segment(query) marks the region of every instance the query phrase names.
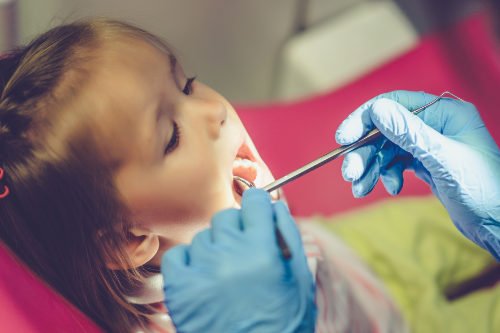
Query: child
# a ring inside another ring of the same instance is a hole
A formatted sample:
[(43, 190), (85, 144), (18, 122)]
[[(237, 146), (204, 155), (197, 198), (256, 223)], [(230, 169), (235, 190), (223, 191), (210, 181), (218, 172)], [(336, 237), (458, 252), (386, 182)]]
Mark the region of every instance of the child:
[[(240, 192), (232, 177), (239, 176), (260, 187), (272, 181), (272, 175), (260, 157), (233, 108), (224, 98), (208, 87), (186, 76), (170, 47), (154, 35), (122, 22), (110, 20), (89, 20), (55, 28), (36, 38), (26, 47), (12, 52), (0, 60), (0, 166), (4, 172), (1, 182), (6, 191), (0, 200), (0, 238), (7, 247), (48, 285), (74, 304), (104, 329), (111, 332), (175, 331), (162, 307), (161, 281), (158, 274), (162, 254), (173, 245), (189, 243), (197, 232), (210, 226), (210, 219), (219, 210), (240, 205)], [(406, 332), (407, 325), (398, 307), (375, 274), (336, 236), (324, 234), (324, 226), (303, 222), (304, 241), (311, 269), (316, 275), (318, 316), (317, 331), (366, 332)], [(365, 249), (339, 225), (339, 231), (368, 259)], [(483, 255), (481, 268), (493, 262)], [(383, 268), (374, 263), (377, 273), (384, 277)], [(397, 299), (405, 311), (409, 306)]]

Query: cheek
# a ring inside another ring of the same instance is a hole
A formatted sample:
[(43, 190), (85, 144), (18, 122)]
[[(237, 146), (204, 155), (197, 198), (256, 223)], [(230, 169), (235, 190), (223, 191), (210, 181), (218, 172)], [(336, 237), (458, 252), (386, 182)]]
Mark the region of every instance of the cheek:
[(208, 182), (209, 178), (207, 174), (198, 168), (191, 166), (186, 166), (176, 172), (163, 173), (157, 177), (152, 177), (149, 183), (149, 192), (142, 198), (146, 200), (144, 207), (148, 207), (149, 210), (154, 210), (156, 214), (172, 220), (179, 220), (183, 221), (195, 219), (199, 219), (204, 216), (206, 197), (206, 191), (203, 190), (210, 186)]
[(137, 210), (137, 214), (142, 224), (154, 230), (164, 238), (168, 240), (171, 245), (190, 243), (196, 233), (210, 226), (211, 213), (205, 204), (206, 202), (193, 185), (199, 179), (184, 176), (181, 176), (168, 179), (160, 178), (150, 184), (149, 190), (146, 195), (142, 196), (140, 200), (144, 204)]
[(158, 170), (156, 174), (150, 173), (148, 179), (145, 193), (141, 197), (141, 210), (157, 222), (182, 225), (186, 226), (191, 224), (208, 226), (211, 218), (218, 210), (228, 207), (227, 196), (228, 191), (227, 186), (228, 181), (224, 180), (216, 159), (214, 159), (213, 154), (207, 154), (199, 151), (183, 158), (179, 155), (177, 161), (164, 170)]

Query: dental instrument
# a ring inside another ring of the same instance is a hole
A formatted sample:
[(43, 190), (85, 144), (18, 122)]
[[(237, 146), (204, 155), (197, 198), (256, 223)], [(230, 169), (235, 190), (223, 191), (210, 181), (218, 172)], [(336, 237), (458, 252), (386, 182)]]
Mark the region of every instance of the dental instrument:
[[(374, 128), (356, 142), (349, 145), (344, 145), (317, 159), (279, 179), (261, 188), (268, 192), (272, 192), (310, 172), (359, 147), (382, 135), (380, 131), (376, 128)], [(445, 91), (431, 102), (411, 112), (412, 114), (416, 115), (442, 98), (446, 93), (463, 102), (465, 101), (450, 92)]]

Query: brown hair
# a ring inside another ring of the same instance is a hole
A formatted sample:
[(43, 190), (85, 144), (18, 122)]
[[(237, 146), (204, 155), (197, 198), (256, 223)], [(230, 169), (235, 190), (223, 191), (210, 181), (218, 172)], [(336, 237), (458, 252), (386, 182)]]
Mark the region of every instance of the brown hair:
[(37, 37), (26, 47), (13, 50), (0, 60), (0, 165), (5, 171), (0, 188), (7, 184), (11, 194), (0, 200), (0, 238), (4, 245), (45, 283), (75, 305), (105, 330), (115, 332), (131, 331), (133, 321), (143, 322), (148, 310), (139, 310), (127, 302), (124, 295), (129, 294), (140, 283), (144, 272), (139, 269), (118, 271), (109, 270), (106, 265), (111, 259), (109, 254), (121, 253), (114, 261), (129, 262), (125, 250), (127, 239), (126, 229), (131, 223), (128, 212), (117, 192), (112, 175), (119, 162), (106, 160), (98, 151), (97, 139), (92, 133), (92, 121), (71, 105), (88, 76), (91, 51), (116, 36), (135, 36), (146, 40), (173, 56), (167, 44), (148, 32), (123, 22), (112, 20), (95, 19), (82, 21), (57, 27)]

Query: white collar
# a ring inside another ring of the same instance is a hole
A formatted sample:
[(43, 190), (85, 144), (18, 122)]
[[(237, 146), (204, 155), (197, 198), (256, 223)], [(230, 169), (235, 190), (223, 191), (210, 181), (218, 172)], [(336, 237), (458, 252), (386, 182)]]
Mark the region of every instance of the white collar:
[(157, 273), (146, 278), (145, 282), (137, 292), (132, 295), (126, 297), (127, 301), (133, 304), (149, 304), (161, 302), (165, 300), (165, 297), (163, 289), (163, 277), (161, 273)]

